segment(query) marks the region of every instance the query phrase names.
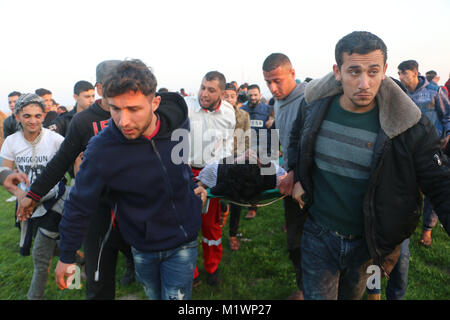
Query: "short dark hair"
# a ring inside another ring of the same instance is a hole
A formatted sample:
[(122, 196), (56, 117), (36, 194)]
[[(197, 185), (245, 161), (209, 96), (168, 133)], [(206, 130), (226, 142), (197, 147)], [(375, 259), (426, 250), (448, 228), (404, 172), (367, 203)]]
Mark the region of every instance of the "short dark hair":
[(376, 50), (381, 50), (383, 54), (384, 58), (384, 64), (387, 60), (387, 48), (385, 44), (382, 39), (375, 35), (369, 32), (365, 31), (355, 31), (340, 39), (336, 45), (335, 50), (335, 56), (336, 62), (339, 68), (343, 65), (343, 53), (347, 53), (351, 56), (353, 53), (362, 54), (366, 54), (372, 52)]
[(103, 92), (106, 97), (114, 97), (130, 91), (136, 92), (139, 91), (146, 96), (156, 93), (157, 81), (152, 71), (140, 60), (136, 59), (134, 60), (126, 60), (119, 63), (111, 72), (103, 84)]
[(224, 91), (225, 90), (231, 90), (235, 92), (237, 92), (236, 87), (231, 83), (226, 83)]
[(74, 85), (74, 93), (75, 95), (79, 95), (82, 91), (83, 92), (91, 90), (94, 90), (94, 87), (90, 82), (83, 80), (79, 81)]
[(437, 72), (433, 70), (429, 70), (431, 71), (426, 72), (426, 78), (428, 82), (430, 82), (437, 76)]
[(205, 74), (204, 79), (206, 79), (208, 81), (218, 80), (219, 84), (219, 88), (222, 90), (225, 90), (226, 79), (224, 75), (221, 73), (217, 71), (211, 71)]
[(158, 92), (158, 93), (165, 92), (169, 92), (169, 90), (167, 88), (163, 87), (159, 89)]
[(8, 97), (19, 96), (21, 95), (21, 93), (17, 91), (14, 91), (10, 93), (9, 92)]
[(35, 94), (36, 94), (41, 97), (43, 97), (43, 96), (48, 94), (52, 94), (53, 93), (49, 90), (42, 88), (37, 89), (35, 90)]
[(260, 91), (260, 89), (258, 85), (257, 84), (253, 84), (248, 86), (248, 90), (254, 89), (258, 89), (259, 93)]
[(398, 65), (398, 69), (403, 72), (406, 70), (416, 71), (417, 70), (418, 72), (418, 68), (419, 66), (417, 62), (418, 61), (412, 60), (407, 60), (402, 62)]
[(239, 86), (239, 89), (248, 89), (248, 84), (246, 83), (242, 84)]
[(59, 106), (58, 109), (62, 110), (64, 112), (68, 112), (67, 108), (64, 106)]
[(263, 71), (269, 72), (283, 65), (287, 65), (292, 66), (290, 60), (285, 54), (281, 53), (271, 53), (265, 60), (262, 67)]

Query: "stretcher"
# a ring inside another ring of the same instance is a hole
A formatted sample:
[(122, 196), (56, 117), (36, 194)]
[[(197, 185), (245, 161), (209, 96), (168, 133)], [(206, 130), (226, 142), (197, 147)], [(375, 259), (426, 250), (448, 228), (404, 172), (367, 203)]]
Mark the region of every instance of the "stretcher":
[(218, 198), (223, 200), (226, 202), (232, 203), (242, 207), (263, 207), (268, 206), (284, 198), (286, 195), (280, 194), (278, 189), (272, 189), (264, 191), (259, 198), (257, 203), (242, 203), (229, 199), (225, 196), (221, 195), (216, 195), (211, 193), (210, 188), (207, 188), (207, 199), (202, 209), (202, 213), (206, 213), (209, 207), (210, 199), (214, 198)]

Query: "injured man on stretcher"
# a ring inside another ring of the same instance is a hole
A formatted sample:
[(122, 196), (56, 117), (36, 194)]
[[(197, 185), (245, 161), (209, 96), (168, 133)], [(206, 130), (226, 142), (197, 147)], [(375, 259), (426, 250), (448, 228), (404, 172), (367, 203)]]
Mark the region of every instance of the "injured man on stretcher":
[(217, 196), (222, 196), (231, 200), (243, 203), (257, 203), (260, 199), (262, 193), (268, 190), (277, 189), (280, 182), (287, 174), (285, 170), (276, 163), (276, 161), (271, 161), (266, 164), (262, 164), (254, 152), (251, 150), (240, 156), (214, 161), (206, 165), (199, 174), (197, 178), (199, 184), (206, 188), (210, 188), (210, 193)]

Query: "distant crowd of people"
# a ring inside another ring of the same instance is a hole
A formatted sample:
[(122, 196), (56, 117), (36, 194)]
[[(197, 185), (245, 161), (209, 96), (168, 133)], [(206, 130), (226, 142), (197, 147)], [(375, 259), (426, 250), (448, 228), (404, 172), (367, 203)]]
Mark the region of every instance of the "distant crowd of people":
[(239, 226), (242, 206), (248, 207), (245, 219), (255, 219), (262, 194), (268, 190), (277, 191), (283, 198), (286, 246), (297, 288), (287, 299), (360, 299), (367, 290), (369, 299), (380, 299), (380, 288), (369, 284), (368, 267), (376, 266), (389, 278), (386, 299), (402, 299), (408, 286), (409, 240), (423, 212), (423, 223), (420, 244), (429, 248), (432, 244), (432, 230), (439, 220), (449, 234), (450, 192), (450, 104), (449, 100), (450, 78), (443, 87), (435, 70), (420, 74), (418, 61), (406, 60), (398, 66), (399, 80), (386, 76), (387, 49), (382, 39), (371, 32), (349, 33), (336, 43), (333, 70), (322, 78), (299, 80), (288, 56), (272, 52), (262, 63), (262, 74), (272, 97), (268, 101), (262, 97), (260, 85), (228, 81), (220, 71), (211, 71), (202, 76), (197, 96), (157, 87), (156, 75), (140, 60), (108, 60), (97, 64), (95, 85), (83, 80), (74, 85), (75, 106), (69, 111), (52, 100), (52, 91), (40, 88), (33, 93), (10, 92), (8, 98), (11, 116), (2, 115), (2, 133), (0, 182), (17, 200), (16, 223), (20, 230), (20, 254), (33, 256), (34, 271), (27, 299), (43, 299), (55, 248), (59, 247), (59, 261), (54, 273), (59, 289), (67, 289), (77, 264), (85, 267), (86, 299), (114, 299), (117, 257), (120, 250), (125, 255), (127, 269), (119, 283), (126, 285), (137, 279), (142, 285), (148, 298), (169, 300), (192, 299), (192, 290), (203, 283), (196, 265), (200, 232), (206, 282), (209, 286), (220, 287), (222, 280), (219, 266), (223, 255), (222, 228), (229, 222), (229, 249), (240, 251)]

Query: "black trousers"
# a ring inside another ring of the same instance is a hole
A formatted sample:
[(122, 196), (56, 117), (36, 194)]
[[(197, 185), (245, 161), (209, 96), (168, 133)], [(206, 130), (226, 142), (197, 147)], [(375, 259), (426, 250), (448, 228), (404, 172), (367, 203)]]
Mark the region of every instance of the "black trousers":
[(229, 234), (231, 238), (231, 236), (235, 236), (237, 235), (240, 221), (241, 209), (241, 207), (235, 204), (231, 203), (230, 204), (229, 227)]
[(285, 220), (287, 232), (287, 247), (289, 254), (289, 259), (293, 262), (294, 270), (296, 275), (296, 279), (297, 285), (300, 290), (303, 290), (302, 276), (301, 261), (301, 240), (303, 232), (303, 228), (306, 221), (307, 213), (301, 210), (298, 203), (292, 197), (288, 196), (283, 199), (283, 201), (285, 212)]
[[(235, 205), (237, 204), (230, 203), (230, 207), (229, 226), (229, 235), (232, 236), (236, 236), (238, 233), (239, 226), (240, 222), (241, 210), (242, 210), (241, 206)], [(248, 210), (254, 209), (256, 212), (257, 208), (258, 207), (249, 207)]]
[[(99, 256), (102, 242), (107, 234), (111, 221), (110, 208), (105, 207), (101, 207), (91, 220), (87, 235), (84, 242), (84, 249), (86, 268), (86, 300), (113, 300), (115, 297), (115, 276), (118, 252), (121, 251), (125, 256), (127, 260), (127, 264), (133, 263), (133, 259), (130, 246), (124, 241), (119, 231), (116, 220), (115, 228), (113, 228), (108, 239), (105, 244), (101, 253), (101, 258), (99, 263)], [(98, 269), (99, 275), (98, 281), (95, 281), (95, 274)]]

